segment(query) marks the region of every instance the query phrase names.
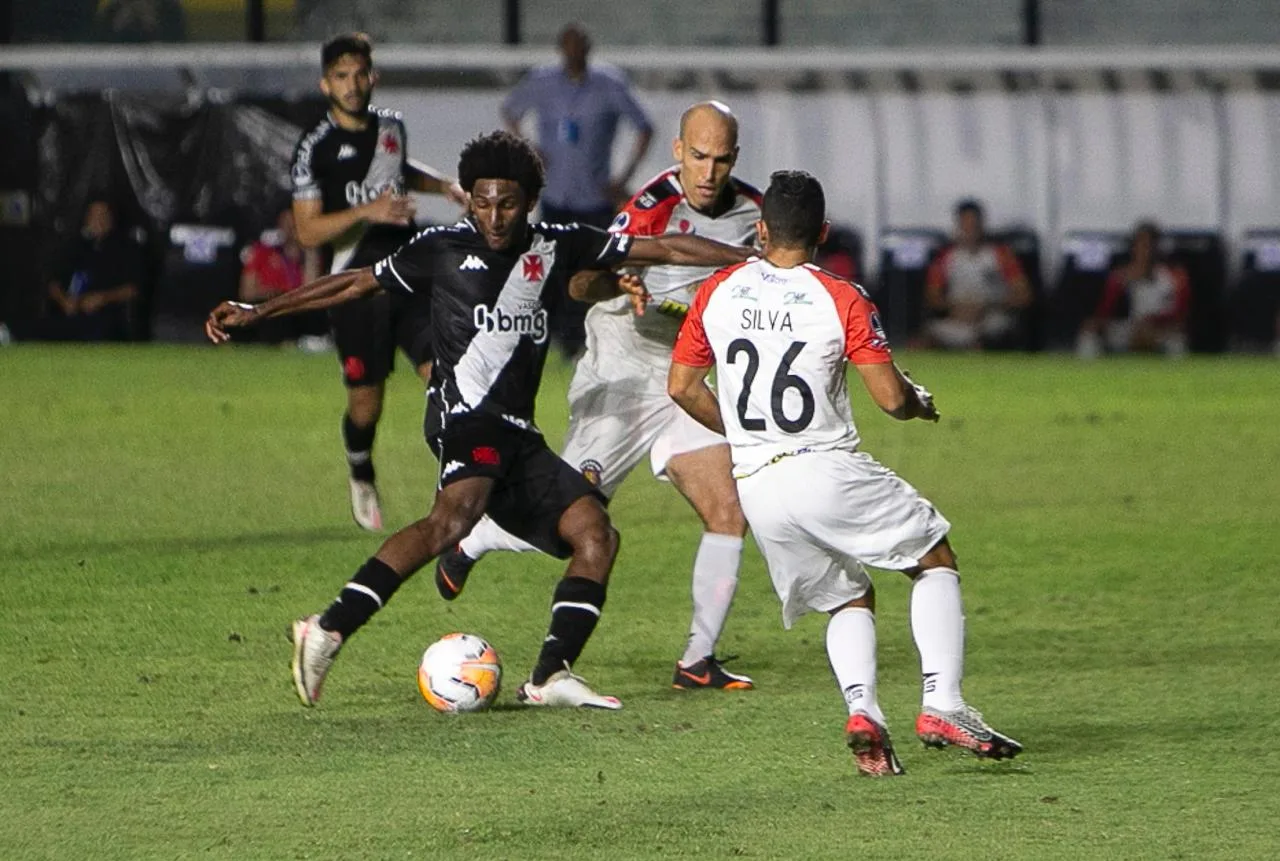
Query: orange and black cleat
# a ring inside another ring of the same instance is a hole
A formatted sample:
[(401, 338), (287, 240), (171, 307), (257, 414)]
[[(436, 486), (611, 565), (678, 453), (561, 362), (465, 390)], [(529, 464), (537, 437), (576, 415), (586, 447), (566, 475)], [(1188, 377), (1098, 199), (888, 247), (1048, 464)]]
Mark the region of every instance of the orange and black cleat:
[(435, 571), (435, 584), (441, 596), (448, 601), (455, 600), (464, 588), (469, 575), (477, 562), (465, 554), (459, 545), (441, 554), (437, 561)]
[[(710, 655), (687, 667), (677, 663), (673, 679), (673, 688), (681, 690), (704, 689), (749, 690), (754, 688), (754, 681), (747, 676), (729, 672), (725, 670), (720, 659)], [(724, 661), (733, 660), (725, 657)]]
[(905, 770), (896, 756), (889, 738), (887, 729), (864, 712), (859, 711), (850, 715), (846, 724), (846, 741), (853, 754), (858, 770), (863, 774), (874, 777), (894, 776), (904, 774)]
[(963, 705), (957, 709), (945, 711), (929, 708), (923, 709), (916, 722), (916, 734), (926, 746), (937, 748), (953, 746), (972, 751), (978, 757), (998, 760), (1014, 758), (1024, 749), (1019, 742), (996, 731), (986, 723), (981, 714), (970, 706)]

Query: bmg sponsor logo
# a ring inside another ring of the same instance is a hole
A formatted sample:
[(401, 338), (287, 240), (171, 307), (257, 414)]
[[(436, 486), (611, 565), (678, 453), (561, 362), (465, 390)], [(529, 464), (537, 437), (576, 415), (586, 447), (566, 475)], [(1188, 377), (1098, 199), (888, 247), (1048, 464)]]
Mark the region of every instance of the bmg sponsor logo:
[(540, 307), (527, 312), (511, 313), (499, 307), (493, 308), (483, 305), (475, 305), (473, 312), (474, 324), (477, 330), (489, 334), (507, 334), (528, 335), (537, 344), (546, 343), (548, 336), (548, 322), (546, 310)]

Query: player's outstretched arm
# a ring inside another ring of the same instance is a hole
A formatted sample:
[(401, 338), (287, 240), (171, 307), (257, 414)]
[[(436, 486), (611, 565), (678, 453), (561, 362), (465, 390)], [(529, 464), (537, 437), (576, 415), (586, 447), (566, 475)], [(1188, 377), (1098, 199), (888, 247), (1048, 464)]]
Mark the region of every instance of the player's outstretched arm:
[(915, 383), (892, 362), (854, 364), (864, 384), (875, 403), (893, 418), (904, 421), (916, 418), (936, 422), (939, 418), (939, 413), (934, 405), (932, 395), (922, 386)]
[(701, 367), (686, 365), (674, 360), (670, 366), (668, 381), (668, 394), (684, 411), (697, 421), (718, 434), (725, 435), (725, 426), (716, 395), (707, 384), (706, 379), (711, 367)]
[(361, 223), (411, 226), (415, 211), (413, 202), (408, 196), (396, 194), (393, 190), (387, 189), (374, 200), (362, 205), (328, 213), (323, 212), (323, 203), (319, 199), (295, 200), (292, 207), (299, 241), (304, 247), (313, 248), (327, 244)]
[(459, 206), (465, 206), (468, 202), (466, 193), (456, 180), (425, 164), (414, 159), (407, 159), (407, 173), (408, 185), (413, 190), (431, 194), (440, 194)]
[(643, 266), (668, 264), (723, 267), (744, 261), (754, 254), (754, 249), (744, 246), (732, 246), (701, 237), (681, 234), (675, 234), (656, 237), (636, 237), (627, 251), (626, 264)]
[(230, 339), (229, 329), (248, 327), (266, 318), (291, 315), (336, 306), (368, 294), (380, 288), (371, 267), (324, 276), (296, 289), (279, 295), (264, 303), (223, 302), (211, 312), (205, 326), (207, 336), (215, 343), (224, 343)]
[(631, 296), (636, 315), (643, 315), (645, 304), (650, 298), (642, 277), (631, 273), (620, 274), (605, 270), (585, 270), (574, 274), (570, 280), (568, 290), (570, 297), (581, 302), (594, 303), (611, 299), (624, 294)]

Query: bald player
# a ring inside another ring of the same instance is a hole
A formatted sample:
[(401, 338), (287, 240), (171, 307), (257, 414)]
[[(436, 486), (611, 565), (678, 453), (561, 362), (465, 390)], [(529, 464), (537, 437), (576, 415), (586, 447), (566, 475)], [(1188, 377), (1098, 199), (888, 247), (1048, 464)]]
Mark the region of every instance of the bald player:
[[(640, 314), (626, 300), (595, 304), (586, 316), (586, 351), (578, 363), (569, 391), (571, 414), (563, 459), (582, 472), (608, 499), (647, 454), (655, 477), (671, 482), (701, 518), (705, 529), (694, 559), (692, 578), (693, 618), (685, 651), (674, 669), (674, 688), (751, 689), (752, 679), (726, 671), (714, 651), (734, 595), (746, 526), (732, 477), (730, 450), (726, 439), (691, 419), (667, 396), (666, 383), (675, 338), (699, 284), (713, 272), (708, 267), (656, 266), (629, 273), (643, 278), (650, 297)], [(672, 145), (676, 164), (649, 181), (615, 218), (610, 231), (638, 236), (689, 233), (740, 245), (753, 243), (762, 199), (759, 191), (731, 175), (738, 156), (738, 122), (728, 107), (718, 101), (695, 103), (682, 115), (679, 135)], [(534, 550), (485, 518), (457, 548), (441, 557), (436, 568), (436, 584), (445, 599), (457, 598), (475, 562), (490, 550)], [(616, 279), (613, 273), (595, 272), (575, 276), (587, 279)]]

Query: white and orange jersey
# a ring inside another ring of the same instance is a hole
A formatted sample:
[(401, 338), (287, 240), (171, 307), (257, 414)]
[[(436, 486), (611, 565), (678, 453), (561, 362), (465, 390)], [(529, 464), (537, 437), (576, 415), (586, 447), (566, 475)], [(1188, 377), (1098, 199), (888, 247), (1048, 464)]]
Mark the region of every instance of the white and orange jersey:
[[(694, 209), (686, 198), (678, 178), (678, 168), (672, 167), (650, 180), (620, 212), (611, 226), (610, 231), (636, 236), (657, 236), (682, 233), (702, 236), (733, 245), (752, 245), (755, 239), (755, 223), (760, 217), (761, 194), (757, 189), (733, 177), (725, 193), (733, 196), (722, 212), (714, 217)], [(635, 316), (628, 296), (594, 306), (588, 315), (588, 328), (594, 323), (607, 327), (601, 332), (607, 339), (602, 345), (614, 353), (631, 349), (660, 360), (658, 370), (664, 377), (673, 343), (699, 284), (714, 272), (714, 267), (664, 265), (651, 267), (640, 271), (651, 297), (644, 316)], [(628, 339), (626, 329), (635, 334)]]
[(846, 384), (846, 363), (867, 364), (891, 362), (892, 356), (875, 307), (861, 287), (810, 264), (779, 269), (763, 259), (756, 259), (720, 270), (700, 287), (680, 332), (671, 361), (695, 367), (717, 366), (716, 386), (727, 437), (732, 448), (735, 477), (745, 477), (785, 455), (838, 448), (856, 449), (860, 440), (853, 420)]

